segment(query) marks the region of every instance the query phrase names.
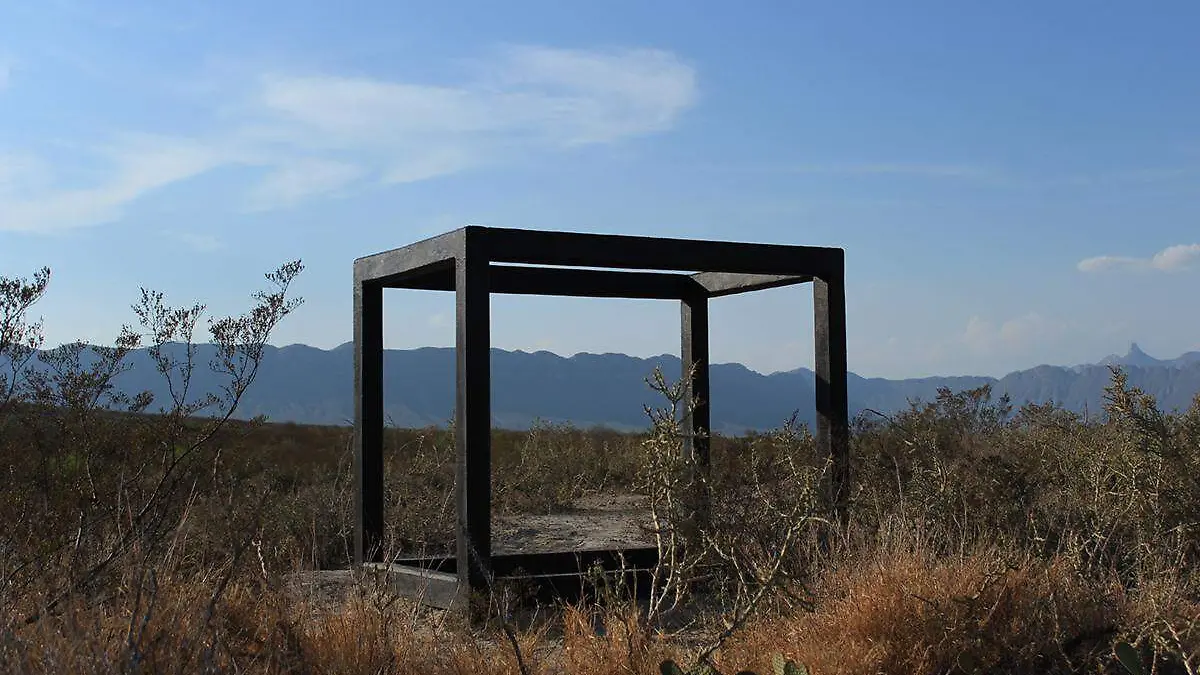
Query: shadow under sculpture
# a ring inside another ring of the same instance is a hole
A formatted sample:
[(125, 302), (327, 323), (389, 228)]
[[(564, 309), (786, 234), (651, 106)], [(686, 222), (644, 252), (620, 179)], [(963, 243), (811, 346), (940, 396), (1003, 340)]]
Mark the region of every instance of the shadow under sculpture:
[[(685, 405), (692, 410), (685, 429), (685, 451), (694, 452), (702, 468), (708, 466), (710, 415), (708, 303), (710, 298), (809, 282), (813, 282), (817, 431), (818, 450), (833, 460), (828, 499), (840, 517), (844, 517), (849, 485), (847, 370), (843, 248), (833, 248), (468, 226), (396, 249), (354, 260), (355, 469), (357, 477), (355, 539), (355, 564), (386, 571), (394, 587), (437, 607), (462, 607), (473, 592), (485, 592), (492, 581), (519, 572), (543, 579), (576, 579), (596, 562), (611, 570), (621, 561), (633, 568), (652, 568), (658, 556), (654, 548), (493, 555), (491, 543), (491, 406), (489, 297), (491, 293), (564, 296), (679, 300), (681, 308), (681, 353), (683, 373), (693, 373), (685, 385)], [(456, 555), (452, 557), (383, 561), (384, 526), (383, 449), (383, 290), (387, 288), (453, 291), (456, 295)]]

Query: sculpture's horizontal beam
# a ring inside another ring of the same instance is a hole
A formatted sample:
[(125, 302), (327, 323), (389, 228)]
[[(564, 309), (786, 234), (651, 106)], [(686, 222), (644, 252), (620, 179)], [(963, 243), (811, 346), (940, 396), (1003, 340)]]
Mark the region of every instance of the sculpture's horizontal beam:
[(356, 259), (353, 272), (357, 281), (379, 282), (387, 286), (411, 287), (400, 282), (443, 269), (463, 253), (467, 238), (481, 238), (480, 252), (490, 262), (573, 267), (642, 270), (663, 270), (786, 277), (821, 277), (840, 274), (844, 252), (836, 248), (617, 235), (511, 229), (469, 226), (399, 248)]
[(491, 265), (490, 270), (490, 283), (493, 292), (511, 294), (553, 295), (558, 296), (654, 299), (678, 299), (695, 287), (695, 283), (686, 275), (663, 273)]
[(486, 228), (488, 254), (490, 261), (542, 265), (638, 269), (819, 276), (840, 269), (843, 251), (835, 248), (663, 238), (655, 237), (524, 230), (501, 228)]
[(713, 272), (700, 272), (690, 277), (704, 288), (709, 297), (715, 297), (804, 283), (811, 281), (813, 276), (803, 275), (784, 275), (744, 274)]
[[(549, 576), (585, 573), (596, 564), (607, 570), (617, 570), (623, 567), (632, 570), (653, 568), (658, 559), (658, 551), (655, 547), (635, 546), (621, 549), (589, 549), (570, 551), (546, 551), (519, 553), (494, 553), (492, 557), (493, 569), (497, 577), (532, 576)], [(457, 559), (452, 556), (434, 556), (430, 557), (398, 558), (391, 562), (396, 568), (423, 569), (452, 575), (457, 570)]]
[(359, 258), (354, 261), (354, 281), (378, 282), (386, 286), (390, 286), (404, 279), (422, 276), (440, 269), (452, 269), (453, 261), (463, 251), (464, 237), (464, 230), (460, 229), (437, 236), (403, 247)]
[[(812, 276), (721, 273), (707, 272), (690, 275), (673, 273), (578, 269), (551, 267), (532, 267), (509, 265), (490, 265), (489, 270), (490, 293), (504, 294), (651, 299), (681, 299), (698, 293), (715, 297), (810, 282)], [(423, 274), (395, 280), (385, 285), (391, 287), (411, 289), (450, 291), (454, 289), (454, 274), (451, 262), (448, 266), (432, 266)]]
[[(488, 284), (490, 293), (581, 297), (652, 299), (679, 299), (703, 290), (690, 276), (682, 274), (517, 266), (507, 265), (489, 265)], [(454, 273), (452, 265), (450, 269), (435, 269), (422, 276), (406, 279), (387, 286), (410, 289), (450, 291), (454, 289)]]

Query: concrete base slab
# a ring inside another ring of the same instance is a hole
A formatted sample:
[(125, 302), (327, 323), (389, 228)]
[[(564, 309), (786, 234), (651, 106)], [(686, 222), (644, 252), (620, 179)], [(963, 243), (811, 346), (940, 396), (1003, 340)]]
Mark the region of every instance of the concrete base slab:
[(419, 601), (426, 605), (442, 609), (457, 609), (459, 605), (459, 583), (457, 575), (414, 566), (384, 563), (364, 563), (362, 567), (365, 573), (386, 583), (394, 593)]

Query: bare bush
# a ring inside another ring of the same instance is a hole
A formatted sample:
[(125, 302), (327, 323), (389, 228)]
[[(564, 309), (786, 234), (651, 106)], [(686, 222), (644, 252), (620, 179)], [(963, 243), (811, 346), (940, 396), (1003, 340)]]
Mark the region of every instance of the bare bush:
[[(233, 412), (254, 380), (272, 330), (298, 306), (286, 293), (301, 266), (295, 262), (274, 271), (245, 314), (207, 320), (211, 344), (198, 344), (204, 306), (171, 307), (161, 294), (144, 290), (134, 309), (137, 320), (106, 347), (74, 343), (44, 349), (41, 320), (29, 316), (49, 287), (49, 269), (25, 279), (0, 278), (0, 443), (7, 488), (0, 493), (0, 670), (7, 672), (179, 672), (580, 673), (651, 672), (665, 659), (766, 671), (776, 651), (825, 673), (1120, 672), (1114, 648), (1149, 672), (1190, 674), (1200, 667), (1197, 525), (1200, 521), (1200, 396), (1184, 413), (1168, 414), (1114, 368), (1102, 417), (1088, 420), (1051, 404), (1013, 406), (986, 387), (939, 395), (892, 415), (868, 413), (856, 420), (852, 441), (854, 483), (847, 527), (826, 520), (818, 489), (829, 468), (806, 428), (791, 421), (768, 433), (712, 438), (711, 468), (685, 454), (683, 390), (656, 373), (650, 382), (666, 399), (646, 434), (628, 434), (544, 424), (526, 432), (494, 432), (496, 510), (505, 515), (559, 511), (590, 491), (636, 488), (650, 502), (650, 532), (660, 553), (647, 604), (596, 600), (570, 608), (537, 608), (546, 619), (520, 630), (508, 615), (522, 590), (497, 587), (491, 601), (501, 620), (484, 631), (466, 631), (379, 588), (355, 586), (342, 597), (296, 598), (286, 576), (296, 570), (345, 568), (352, 561), (350, 435), (348, 429), (236, 420)], [(453, 544), (453, 429), (386, 430), (388, 545), (393, 551), (450, 552)], [(156, 396), (118, 386), (135, 359), (165, 382)], [(214, 391), (199, 388), (200, 372), (220, 376)]]
[[(179, 570), (189, 562), (209, 564), (211, 559), (183, 560), (177, 554), (184, 524), (201, 508), (207, 517), (239, 520), (239, 540), (217, 549), (238, 561), (252, 535), (246, 533), (247, 510), (233, 507), (223, 486), (219, 463), (220, 449), (213, 444), (256, 375), (267, 339), (277, 324), (297, 307), (300, 301), (286, 298), (287, 288), (303, 268), (297, 260), (265, 276), (275, 289), (256, 293), (254, 306), (244, 315), (209, 319), (209, 330), (216, 352), (208, 367), (225, 378), (220, 392), (191, 396), (190, 385), (196, 362), (195, 327), (205, 307), (172, 308), (164, 304), (163, 294), (144, 290), (134, 309), (144, 334), (126, 326), (111, 347), (71, 343), (42, 352), (32, 351), (42, 343), (40, 322), (29, 324), (23, 315), (46, 290), (48, 271), (28, 283), (0, 279), (5, 319), (4, 357), (10, 362), (10, 393), (21, 412), (9, 408), (2, 425), (13, 468), (31, 477), (8, 495), (7, 512), (23, 514), (9, 531), (0, 598), (10, 616), (24, 615), (24, 622), (34, 623), (69, 599), (88, 598), (100, 601), (125, 584), (140, 590), (164, 561)], [(128, 368), (126, 358), (145, 340), (154, 365), (166, 381), (170, 399), (153, 415), (144, 415), (154, 401), (149, 391), (130, 396), (116, 388), (116, 378)], [(133, 418), (116, 417), (114, 410), (140, 414)], [(13, 454), (11, 442), (23, 444), (24, 452)]]

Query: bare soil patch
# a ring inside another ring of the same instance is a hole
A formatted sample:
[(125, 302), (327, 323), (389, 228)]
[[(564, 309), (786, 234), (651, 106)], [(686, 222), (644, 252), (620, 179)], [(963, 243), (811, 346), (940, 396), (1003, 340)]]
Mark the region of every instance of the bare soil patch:
[(564, 551), (631, 548), (652, 545), (651, 541), (642, 526), (648, 521), (646, 498), (642, 495), (602, 493), (583, 496), (576, 500), (569, 511), (552, 514), (520, 514), (497, 517), (493, 524), (493, 550), (497, 553), (522, 553), (546, 551)]
[[(493, 521), (493, 551), (500, 554), (630, 548), (654, 545), (643, 527), (649, 516), (646, 497), (641, 495), (610, 493), (596, 493), (584, 496), (574, 501), (568, 511), (550, 514), (514, 514), (495, 517)], [(351, 570), (319, 570), (294, 573), (288, 576), (288, 591), (295, 596), (307, 599), (320, 606), (336, 606), (343, 602), (356, 584), (356, 574)]]

